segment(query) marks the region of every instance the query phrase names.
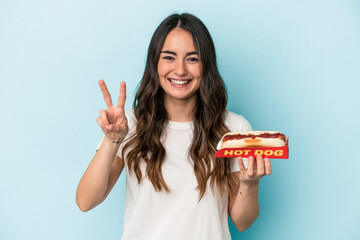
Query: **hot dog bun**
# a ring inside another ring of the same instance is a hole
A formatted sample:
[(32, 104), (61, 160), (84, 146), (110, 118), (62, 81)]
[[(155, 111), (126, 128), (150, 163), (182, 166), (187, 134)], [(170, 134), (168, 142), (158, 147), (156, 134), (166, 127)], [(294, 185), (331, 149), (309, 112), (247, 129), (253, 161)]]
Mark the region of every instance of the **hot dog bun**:
[(224, 134), (221, 140), (221, 148), (234, 148), (255, 147), (281, 147), (286, 145), (286, 139), (285, 135), (279, 132), (273, 131), (249, 131), (247, 132), (231, 132)]

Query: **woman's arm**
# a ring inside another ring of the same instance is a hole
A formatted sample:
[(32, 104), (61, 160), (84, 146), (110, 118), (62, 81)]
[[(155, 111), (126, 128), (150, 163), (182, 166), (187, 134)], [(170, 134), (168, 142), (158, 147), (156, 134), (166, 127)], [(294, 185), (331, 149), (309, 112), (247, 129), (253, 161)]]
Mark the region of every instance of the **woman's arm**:
[(116, 155), (122, 142), (123, 142), (128, 132), (128, 124), (124, 108), (126, 97), (126, 86), (125, 82), (120, 82), (120, 93), (118, 103), (115, 107), (112, 102), (111, 96), (103, 80), (99, 80), (99, 85), (103, 94), (104, 99), (107, 106), (106, 110), (100, 110), (100, 115), (97, 119), (98, 123), (105, 135), (102, 144), (87, 168), (79, 183), (76, 195), (76, 203), (82, 211), (87, 211), (93, 208), (102, 202), (107, 196), (119, 177), (124, 165), (124, 161), (118, 157)]
[[(238, 180), (238, 186), (234, 192), (229, 196), (229, 214), (234, 224), (239, 231), (243, 231), (250, 227), (252, 223), (256, 220), (259, 214), (260, 210), (258, 199), (258, 193), (259, 183), (247, 184), (242, 184)], [(232, 173), (235, 177), (239, 178), (240, 172)]]
[(110, 140), (105, 137), (103, 142), (100, 148), (97, 152), (87, 168), (78, 185), (76, 196), (76, 202), (81, 211), (88, 211), (95, 207), (106, 199), (107, 195), (108, 195), (118, 179), (121, 173), (124, 166), (123, 160), (117, 156), (116, 156), (120, 143), (114, 143)]
[(234, 224), (239, 231), (243, 231), (250, 227), (252, 223), (256, 220), (260, 212), (260, 208), (258, 198), (259, 180), (262, 176), (271, 174), (271, 167), (269, 159), (265, 157), (265, 165), (262, 156), (257, 156), (257, 159), (250, 157), (248, 161), (248, 169), (246, 169), (241, 158), (237, 161), (239, 162), (240, 172), (233, 173), (237, 180), (237, 186), (235, 190), (230, 194), (229, 199), (229, 214)]

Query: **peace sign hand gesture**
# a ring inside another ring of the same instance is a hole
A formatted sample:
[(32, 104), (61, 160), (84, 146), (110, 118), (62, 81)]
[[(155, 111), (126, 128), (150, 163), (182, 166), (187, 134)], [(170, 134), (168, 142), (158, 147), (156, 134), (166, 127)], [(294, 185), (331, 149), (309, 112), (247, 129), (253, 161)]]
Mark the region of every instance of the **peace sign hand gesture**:
[(105, 102), (108, 108), (100, 110), (100, 117), (96, 118), (98, 123), (102, 129), (105, 135), (108, 139), (118, 141), (118, 140), (122, 141), (128, 133), (128, 126), (127, 119), (125, 113), (124, 107), (126, 98), (126, 86), (125, 82), (120, 82), (120, 93), (117, 106), (113, 106), (110, 93), (109, 92), (104, 81), (99, 79), (99, 85), (101, 89)]

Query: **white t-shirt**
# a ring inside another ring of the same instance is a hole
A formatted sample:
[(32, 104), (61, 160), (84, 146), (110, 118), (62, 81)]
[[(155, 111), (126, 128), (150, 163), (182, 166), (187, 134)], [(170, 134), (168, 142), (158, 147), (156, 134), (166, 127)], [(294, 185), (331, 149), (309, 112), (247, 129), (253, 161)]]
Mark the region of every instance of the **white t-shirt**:
[[(194, 173), (192, 164), (188, 156), (188, 150), (192, 141), (193, 131), (193, 122), (176, 122), (170, 121), (163, 138), (162, 142), (166, 151), (165, 159), (162, 165), (162, 173), (165, 181), (171, 192), (156, 192), (151, 182), (145, 177), (139, 186), (134, 170), (130, 176), (127, 164), (125, 164), (126, 176), (125, 210), (123, 234), (122, 240), (186, 240), (190, 239), (203, 240), (226, 240), (231, 239), (228, 224), (228, 195), (221, 197), (216, 188), (212, 191), (208, 182), (206, 190), (200, 202), (198, 203), (199, 193), (196, 189), (197, 185), (197, 180)], [(229, 111), (225, 112), (225, 123), (231, 131), (248, 131), (252, 130), (251, 126), (245, 118)], [(133, 110), (127, 110), (126, 115), (128, 120), (129, 130), (128, 136), (131, 136), (136, 127), (136, 121)], [(240, 170), (236, 159), (228, 159), (232, 164), (232, 173)], [(140, 168), (145, 176), (145, 164), (141, 164)], [(122, 145), (121, 145), (117, 154), (121, 158)], [(98, 145), (97, 150), (100, 147), (102, 140)]]

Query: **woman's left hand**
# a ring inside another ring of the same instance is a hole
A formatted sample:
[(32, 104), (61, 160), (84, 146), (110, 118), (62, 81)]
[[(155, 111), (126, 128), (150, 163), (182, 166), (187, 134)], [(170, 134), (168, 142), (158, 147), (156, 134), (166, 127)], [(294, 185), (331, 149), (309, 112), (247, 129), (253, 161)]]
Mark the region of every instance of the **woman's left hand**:
[(259, 154), (256, 158), (252, 157), (252, 156), (248, 158), (248, 161), (247, 170), (244, 165), (243, 160), (240, 156), (238, 159), (238, 163), (240, 168), (240, 183), (250, 183), (248, 184), (260, 182), (259, 181), (259, 179), (265, 175), (270, 175), (272, 171), (270, 162), (269, 158), (265, 158), (263, 159), (261, 155), (260, 157)]

